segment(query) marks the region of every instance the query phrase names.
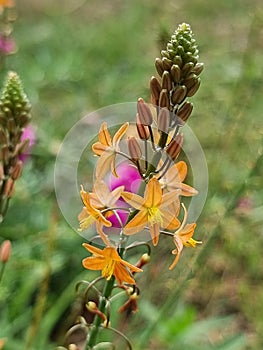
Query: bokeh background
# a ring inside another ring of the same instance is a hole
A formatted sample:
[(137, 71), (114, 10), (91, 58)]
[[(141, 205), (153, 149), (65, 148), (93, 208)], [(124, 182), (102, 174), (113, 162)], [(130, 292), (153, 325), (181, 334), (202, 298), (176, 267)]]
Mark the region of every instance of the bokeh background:
[(82, 268), (81, 259), (87, 255), (81, 244), (85, 240), (69, 227), (57, 205), (54, 189), (54, 167), (57, 153), (65, 135), (80, 118), (99, 108), (118, 103), (136, 101), (139, 96), (149, 100), (149, 79), (155, 72), (154, 61), (163, 45), (163, 38), (173, 33), (179, 23), (186, 22), (190, 24), (200, 48), (200, 61), (205, 63), (201, 87), (192, 100), (195, 109), (188, 123), (198, 138), (206, 155), (209, 172), (209, 191), (205, 207), (198, 221), (197, 238), (203, 240), (203, 245), (193, 250), (185, 250), (179, 264), (173, 272), (168, 271), (171, 249), (164, 243), (156, 250), (139, 283), (141, 294), (138, 313), (125, 322), (125, 333), (130, 337), (135, 349), (177, 349), (206, 350), (210, 349), (233, 350), (248, 349), (259, 350), (263, 349), (263, 228), (263, 157), (262, 86), (263, 60), (263, 9), (261, 0), (175, 0), (136, 0), (132, 1), (110, 0), (66, 0), (52, 1), (18, 0), (13, 35), (18, 47), (17, 53), (7, 58), (5, 67), (0, 71), (2, 81), (8, 69), (17, 71), (23, 81), (25, 90), (32, 104), (33, 123), (37, 133), (37, 143), (20, 179), (6, 219), (1, 225), (1, 239), (10, 239), (13, 244), (12, 258), (7, 266), (0, 290), (0, 337), (7, 337), (6, 349), (47, 350), (63, 344), (63, 337), (74, 319), (77, 302), (74, 289), (77, 282), (91, 276)]

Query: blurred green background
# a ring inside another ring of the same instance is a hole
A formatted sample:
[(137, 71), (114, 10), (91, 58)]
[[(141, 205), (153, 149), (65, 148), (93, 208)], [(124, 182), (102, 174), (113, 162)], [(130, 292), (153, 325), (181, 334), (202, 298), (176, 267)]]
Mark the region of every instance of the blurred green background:
[(262, 178), (263, 168), (262, 76), (263, 70), (263, 10), (261, 0), (204, 0), (174, 1), (138, 0), (132, 1), (110, 0), (75, 0), (43, 1), (26, 0), (17, 2), (17, 15), (13, 35), (18, 46), (18, 53), (7, 58), (6, 67), (0, 72), (1, 80), (11, 68), (19, 73), (33, 107), (33, 123), (36, 127), (38, 141), (31, 158), (17, 184), (16, 193), (1, 229), (1, 237), (13, 241), (12, 259), (7, 266), (0, 290), (0, 336), (8, 339), (5, 349), (53, 349), (56, 343), (62, 345), (64, 333), (71, 323), (75, 305), (74, 287), (79, 280), (90, 277), (80, 262), (86, 253), (81, 246), (83, 239), (69, 227), (57, 207), (53, 181), (55, 160), (60, 145), (69, 129), (84, 115), (101, 107), (123, 102), (135, 102), (138, 97), (149, 98), (148, 80), (155, 72), (154, 61), (159, 55), (163, 35), (174, 31), (180, 22), (190, 23), (200, 49), (200, 61), (205, 63), (200, 90), (192, 100), (195, 109), (188, 124), (198, 137), (206, 155), (210, 178), (207, 202), (198, 223), (196, 237), (203, 240), (203, 245), (195, 250), (185, 250), (180, 262), (174, 271), (167, 271), (171, 261), (170, 251), (164, 243), (154, 252), (151, 264), (145, 268), (144, 277), (140, 279), (141, 298), (139, 304), (139, 311), (128, 324), (126, 332), (131, 339), (135, 349), (219, 349), (223, 350), (246, 349), (261, 350), (263, 346), (263, 254), (263, 182)]

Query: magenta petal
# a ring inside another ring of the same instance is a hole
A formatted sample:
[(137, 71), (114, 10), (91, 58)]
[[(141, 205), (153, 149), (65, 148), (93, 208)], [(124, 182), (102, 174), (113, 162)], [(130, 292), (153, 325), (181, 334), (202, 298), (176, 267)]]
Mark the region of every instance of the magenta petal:
[(109, 176), (108, 183), (111, 190), (114, 190), (116, 187), (123, 186), (125, 187), (124, 191), (133, 192), (133, 193), (137, 193), (142, 180), (138, 170), (134, 165), (126, 161), (121, 163), (116, 167), (116, 171), (118, 175), (118, 178), (112, 175)]

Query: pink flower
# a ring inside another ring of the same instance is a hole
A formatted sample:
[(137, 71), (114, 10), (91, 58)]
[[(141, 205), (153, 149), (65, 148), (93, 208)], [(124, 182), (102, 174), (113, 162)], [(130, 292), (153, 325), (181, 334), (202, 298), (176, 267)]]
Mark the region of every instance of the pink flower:
[(16, 46), (15, 42), (12, 38), (8, 37), (3, 37), (5, 36), (0, 35), (0, 52), (5, 55), (8, 55), (14, 53), (16, 50)]
[[(127, 161), (125, 161), (118, 164), (116, 168), (117, 177), (111, 174), (110, 175), (107, 182), (111, 191), (120, 186), (124, 186), (124, 191), (132, 192), (133, 193), (137, 193), (142, 180), (138, 170), (135, 166)], [(116, 210), (117, 214), (123, 226), (124, 226), (128, 217), (129, 212), (124, 210)], [(115, 214), (107, 218), (112, 224), (112, 227), (119, 228), (121, 227), (120, 223)], [(121, 197), (116, 203), (117, 206), (122, 207), (128, 208), (129, 206)]]
[(138, 190), (142, 180), (138, 170), (135, 166), (127, 161), (123, 162), (118, 164), (117, 168), (116, 166), (116, 171), (118, 175), (118, 177), (116, 177), (111, 174), (109, 177), (108, 183), (111, 190), (115, 189), (116, 187), (123, 186), (125, 187), (124, 191), (132, 192), (136, 194)]
[(27, 148), (25, 152), (19, 156), (19, 159), (23, 161), (24, 162), (28, 160), (33, 147), (36, 142), (36, 133), (35, 129), (32, 125), (28, 125), (24, 130), (22, 135), (21, 137), (21, 141), (23, 141), (27, 139), (29, 140), (29, 143)]

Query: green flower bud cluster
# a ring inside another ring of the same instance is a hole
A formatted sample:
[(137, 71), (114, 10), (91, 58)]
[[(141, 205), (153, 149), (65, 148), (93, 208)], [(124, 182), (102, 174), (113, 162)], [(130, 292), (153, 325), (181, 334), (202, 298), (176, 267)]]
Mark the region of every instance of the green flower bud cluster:
[(30, 110), (31, 110), (31, 106), (25, 93), (24, 92), (20, 78), (15, 72), (9, 72), (5, 81), (2, 92), (0, 96), (0, 221), (2, 220), (7, 210), (8, 202), (14, 191), (14, 181), (21, 175), (22, 169), (22, 162), (19, 158), (19, 155), (23, 153), (28, 144), (28, 140), (21, 141), (21, 137), (25, 126), (28, 124), (31, 119)]
[(162, 107), (168, 108), (171, 112), (175, 113), (180, 120), (184, 122), (188, 119), (192, 111), (193, 107), (192, 103), (186, 101), (186, 97), (192, 97), (197, 91), (200, 85), (200, 75), (203, 69), (203, 63), (198, 63), (199, 55), (198, 47), (192, 33), (190, 25), (183, 23), (180, 24), (168, 43), (166, 49), (161, 51), (162, 58), (156, 58), (155, 65), (159, 78), (152, 77), (150, 81), (150, 86), (153, 104)]

